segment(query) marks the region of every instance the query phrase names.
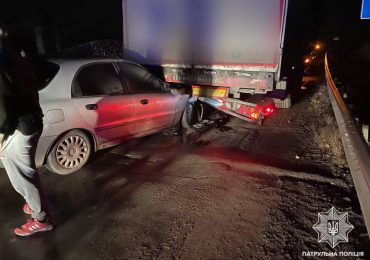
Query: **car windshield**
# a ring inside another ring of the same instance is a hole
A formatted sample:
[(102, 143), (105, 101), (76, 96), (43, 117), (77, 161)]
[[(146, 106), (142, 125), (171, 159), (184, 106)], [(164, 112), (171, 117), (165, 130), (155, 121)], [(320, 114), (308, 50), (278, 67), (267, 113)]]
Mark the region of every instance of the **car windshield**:
[(39, 61), (35, 62), (34, 67), (35, 67), (36, 75), (40, 83), (40, 85), (38, 89), (41, 90), (45, 88), (51, 80), (55, 77), (58, 72), (60, 68), (57, 64), (48, 61), (42, 60), (44, 61)]

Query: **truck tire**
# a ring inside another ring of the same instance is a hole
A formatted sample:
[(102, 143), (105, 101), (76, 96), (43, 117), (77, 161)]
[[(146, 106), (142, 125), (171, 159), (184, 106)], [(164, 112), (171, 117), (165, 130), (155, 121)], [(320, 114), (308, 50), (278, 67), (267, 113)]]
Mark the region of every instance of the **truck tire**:
[(185, 108), (182, 116), (181, 123), (182, 128), (187, 129), (191, 128), (193, 125), (202, 120), (203, 116), (203, 104), (199, 102), (192, 102), (187, 104), (186, 108)]
[(59, 137), (53, 145), (53, 147), (47, 157), (46, 168), (55, 173), (62, 175), (67, 175), (75, 172), (80, 169), (86, 164), (89, 159), (92, 152), (92, 147), (91, 140), (87, 134), (82, 131), (78, 130), (72, 130)]

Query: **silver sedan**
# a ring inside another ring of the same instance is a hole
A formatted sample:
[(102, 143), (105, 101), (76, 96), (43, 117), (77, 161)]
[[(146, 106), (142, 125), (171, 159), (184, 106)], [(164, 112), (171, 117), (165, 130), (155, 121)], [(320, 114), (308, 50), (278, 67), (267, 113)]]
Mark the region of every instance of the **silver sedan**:
[(129, 139), (140, 137), (155, 133), (177, 125), (181, 119), (189, 97), (188, 95), (175, 89), (169, 89), (168, 84), (153, 76), (149, 71), (137, 64), (123, 60), (102, 60), (54, 60), (49, 64), (45, 73), (45, 87), (39, 91), (40, 102), (44, 115), (44, 130), (39, 141), (35, 159), (38, 166), (46, 165), (48, 169), (59, 174), (69, 174), (76, 171), (85, 165), (92, 153), (98, 150), (119, 144)]

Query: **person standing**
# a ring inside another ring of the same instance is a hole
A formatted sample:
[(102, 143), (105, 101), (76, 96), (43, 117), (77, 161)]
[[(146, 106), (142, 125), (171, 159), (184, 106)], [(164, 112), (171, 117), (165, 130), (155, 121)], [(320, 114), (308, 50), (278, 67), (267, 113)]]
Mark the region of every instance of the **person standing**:
[(43, 126), (43, 114), (39, 103), (38, 90), (39, 83), (34, 69), (31, 63), (31, 59), (21, 46), (16, 34), (12, 35), (12, 31), (7, 33), (0, 29), (0, 111), (0, 144), (0, 155), (7, 174), (13, 187), (25, 200), (23, 211), (32, 216), (25, 224), (15, 229), (15, 234), (19, 236), (28, 236), (40, 232), (48, 231), (53, 229), (46, 207), (45, 199), (42, 189), (39, 177), (35, 164), (35, 155), (37, 144), (42, 132)]

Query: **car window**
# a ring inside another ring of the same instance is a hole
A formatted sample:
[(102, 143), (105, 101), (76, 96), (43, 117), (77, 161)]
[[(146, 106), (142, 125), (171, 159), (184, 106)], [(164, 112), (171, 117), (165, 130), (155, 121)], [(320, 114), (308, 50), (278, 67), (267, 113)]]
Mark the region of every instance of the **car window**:
[(114, 67), (113, 68), (113, 64), (105, 64), (98, 64), (90, 65), (81, 69), (78, 73), (73, 83), (72, 90), (72, 97), (89, 96), (107, 95), (118, 94), (123, 94), (124, 92), (123, 87)]
[(38, 90), (41, 90), (45, 88), (49, 83), (56, 75), (58, 72), (60, 68), (57, 64), (47, 61), (43, 60), (39, 60), (41, 61), (38, 61), (33, 64), (35, 69), (36, 76), (40, 83), (39, 86)]
[(123, 78), (126, 82), (130, 92), (133, 93), (146, 93), (161, 92), (165, 92), (163, 89), (163, 82), (158, 78), (154, 76), (148, 71), (146, 69), (134, 64), (124, 63), (120, 63), (119, 66), (121, 70), (121, 74)]

